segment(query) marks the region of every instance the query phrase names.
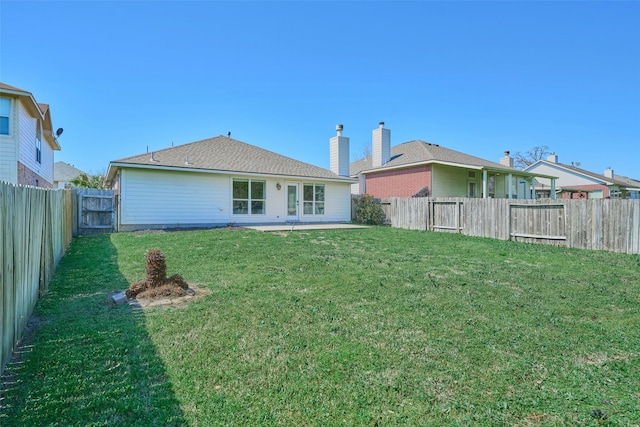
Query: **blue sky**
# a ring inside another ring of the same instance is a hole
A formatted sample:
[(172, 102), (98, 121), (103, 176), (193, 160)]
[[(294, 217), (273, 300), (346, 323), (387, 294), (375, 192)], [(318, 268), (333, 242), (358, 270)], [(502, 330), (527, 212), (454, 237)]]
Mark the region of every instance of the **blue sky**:
[(392, 145), (420, 139), (497, 162), (505, 150), (524, 152), (545, 144), (565, 163), (580, 162), (582, 167), (601, 174), (609, 165), (618, 174), (640, 179), (640, 24), (640, 2), (408, 2), (322, 1), (318, 2), (110, 1), (37, 2), (0, 0), (0, 81), (32, 92), (38, 102), (50, 103), (54, 127), (64, 127), (55, 161), (64, 161), (91, 173), (104, 172), (110, 161), (142, 153), (232, 132), (232, 137), (320, 167), (329, 168), (329, 138), (335, 135), (335, 124), (344, 124), (344, 135), (350, 137), (352, 158), (370, 145), (371, 131), (383, 120), (391, 131)]

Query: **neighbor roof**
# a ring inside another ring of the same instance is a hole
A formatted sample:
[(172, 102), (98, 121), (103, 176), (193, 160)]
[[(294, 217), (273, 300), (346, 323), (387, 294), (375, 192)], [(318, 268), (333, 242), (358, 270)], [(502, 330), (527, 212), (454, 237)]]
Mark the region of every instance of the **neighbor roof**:
[(288, 176), (304, 177), (347, 181), (352, 182), (352, 178), (340, 176), (326, 169), (286, 157), (256, 146), (239, 141), (226, 136), (218, 136), (207, 139), (122, 159), (111, 162), (107, 176), (108, 181), (112, 179), (115, 172), (111, 167), (120, 167), (133, 166), (153, 168), (191, 170), (236, 172), (256, 174)]
[(69, 182), (75, 178), (79, 175), (84, 172), (67, 163), (60, 161), (54, 163), (54, 181), (59, 182)]
[(472, 166), (480, 168), (484, 168), (504, 170), (510, 170), (514, 172), (523, 173), (520, 170), (503, 165), (447, 148), (420, 140), (414, 140), (391, 147), (391, 153), (390, 160), (382, 166), (376, 168), (372, 168), (372, 160), (371, 156), (361, 160), (351, 163), (350, 168), (350, 174), (354, 176), (361, 172), (368, 172), (417, 164), (432, 163), (443, 163), (463, 166)]
[(623, 188), (633, 188), (638, 187), (638, 182), (627, 177), (619, 176), (616, 179), (615, 174), (613, 179), (601, 174), (582, 169), (573, 165), (552, 162), (547, 160), (539, 160), (525, 169), (530, 169), (539, 164), (546, 164), (555, 167), (563, 168), (599, 181), (600, 181), (609, 185), (616, 185)]

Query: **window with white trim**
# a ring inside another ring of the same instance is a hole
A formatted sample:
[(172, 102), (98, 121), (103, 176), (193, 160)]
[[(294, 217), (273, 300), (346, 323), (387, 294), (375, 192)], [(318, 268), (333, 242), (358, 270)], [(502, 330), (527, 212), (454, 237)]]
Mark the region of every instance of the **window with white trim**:
[(325, 184), (309, 184), (305, 183), (303, 186), (303, 213), (306, 215), (324, 215), (325, 211)]
[(41, 143), (42, 135), (42, 129), (40, 120), (38, 119), (36, 123), (36, 129), (35, 150), (35, 159), (37, 163), (41, 163), (42, 155), (42, 141)]
[(10, 135), (10, 122), (11, 100), (8, 98), (0, 98), (0, 135)]
[(238, 179), (233, 179), (232, 189), (233, 201), (233, 215), (263, 215), (267, 212), (265, 210), (266, 204), (266, 182), (262, 180)]

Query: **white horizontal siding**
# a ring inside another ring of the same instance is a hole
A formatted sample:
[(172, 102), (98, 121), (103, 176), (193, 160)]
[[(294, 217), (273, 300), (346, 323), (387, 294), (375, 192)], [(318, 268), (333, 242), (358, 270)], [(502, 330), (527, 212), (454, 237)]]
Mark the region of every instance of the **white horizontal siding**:
[(9, 135), (0, 135), (0, 180), (16, 184), (18, 180), (17, 171), (18, 148), (19, 134), (17, 126), (18, 120), (19, 103), (15, 98), (11, 98), (11, 103), (9, 129)]
[(36, 146), (35, 142), (36, 136), (36, 127), (39, 120), (35, 117), (31, 116), (20, 102), (18, 114), (19, 137), (18, 160), (29, 169), (36, 173), (50, 183), (53, 183), (53, 171), (54, 155), (52, 147), (47, 142), (43, 131), (41, 139), (41, 163), (36, 162)]
[[(276, 178), (262, 178), (191, 172), (159, 171), (145, 169), (125, 168), (121, 171), (120, 206), (120, 225), (125, 229), (132, 229), (136, 226), (175, 227), (183, 225), (199, 225), (281, 223), (285, 222), (286, 206), (286, 193), (284, 180)], [(232, 210), (232, 181), (234, 179), (257, 179), (266, 181), (266, 215), (233, 215)], [(324, 183), (325, 187), (325, 215), (300, 216), (301, 221), (316, 222), (350, 221), (350, 184)], [(311, 181), (300, 181), (300, 196), (302, 193), (302, 183)], [(281, 183), (281, 190), (277, 189), (276, 183)]]
[(221, 176), (183, 172), (172, 172), (135, 169), (124, 169), (121, 176), (120, 223), (124, 225), (156, 224), (160, 225), (179, 224), (199, 224), (214, 223), (227, 217), (228, 207), (227, 201), (229, 194), (227, 180)]
[(0, 181), (4, 181), (15, 184), (17, 183), (17, 166), (16, 145), (15, 138), (11, 136), (0, 136)]
[(303, 206), (302, 195), (303, 187), (300, 185), (300, 220), (303, 222), (346, 222), (350, 221), (351, 209), (351, 183), (330, 183), (307, 181), (302, 182), (305, 183), (325, 184), (325, 213), (322, 215), (304, 215), (303, 210)]
[(30, 115), (21, 103), (20, 104), (18, 115), (19, 137), (18, 160), (29, 169), (39, 174), (41, 165), (36, 162), (35, 153), (35, 139), (36, 119)]

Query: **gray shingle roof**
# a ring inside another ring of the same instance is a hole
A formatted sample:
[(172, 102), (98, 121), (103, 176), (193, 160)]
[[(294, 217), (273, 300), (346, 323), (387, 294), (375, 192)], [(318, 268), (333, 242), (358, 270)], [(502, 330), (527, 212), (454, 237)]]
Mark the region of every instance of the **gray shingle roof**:
[[(391, 147), (391, 157), (389, 162), (376, 169), (390, 168), (419, 163), (440, 162), (458, 164), (462, 166), (468, 165), (472, 166), (506, 170), (510, 170), (521, 172), (517, 169), (508, 167), (495, 162), (490, 161), (423, 141), (419, 140), (414, 140)], [(351, 163), (350, 168), (350, 173), (353, 177), (362, 171), (368, 171), (372, 169), (372, 161), (371, 156), (364, 159)]]
[(164, 167), (199, 170), (206, 170), (238, 172), (273, 175), (290, 176), (329, 179), (351, 181), (350, 177), (342, 177), (326, 169), (286, 157), (264, 149), (224, 136), (218, 136), (207, 139), (152, 152), (112, 161), (111, 163), (120, 166), (128, 164), (133, 165), (142, 165), (150, 167)]
[(84, 172), (67, 163), (60, 161), (54, 163), (54, 181), (61, 182), (68, 182), (74, 179), (80, 174)]
[(540, 160), (540, 162), (544, 162), (551, 165), (554, 165), (588, 176), (597, 180), (606, 182), (612, 185), (616, 185), (624, 188), (627, 187), (633, 187), (638, 186), (639, 183), (627, 177), (618, 176), (614, 176), (614, 178), (607, 178), (604, 174), (600, 174), (593, 172), (571, 165), (551, 162), (546, 160)]

